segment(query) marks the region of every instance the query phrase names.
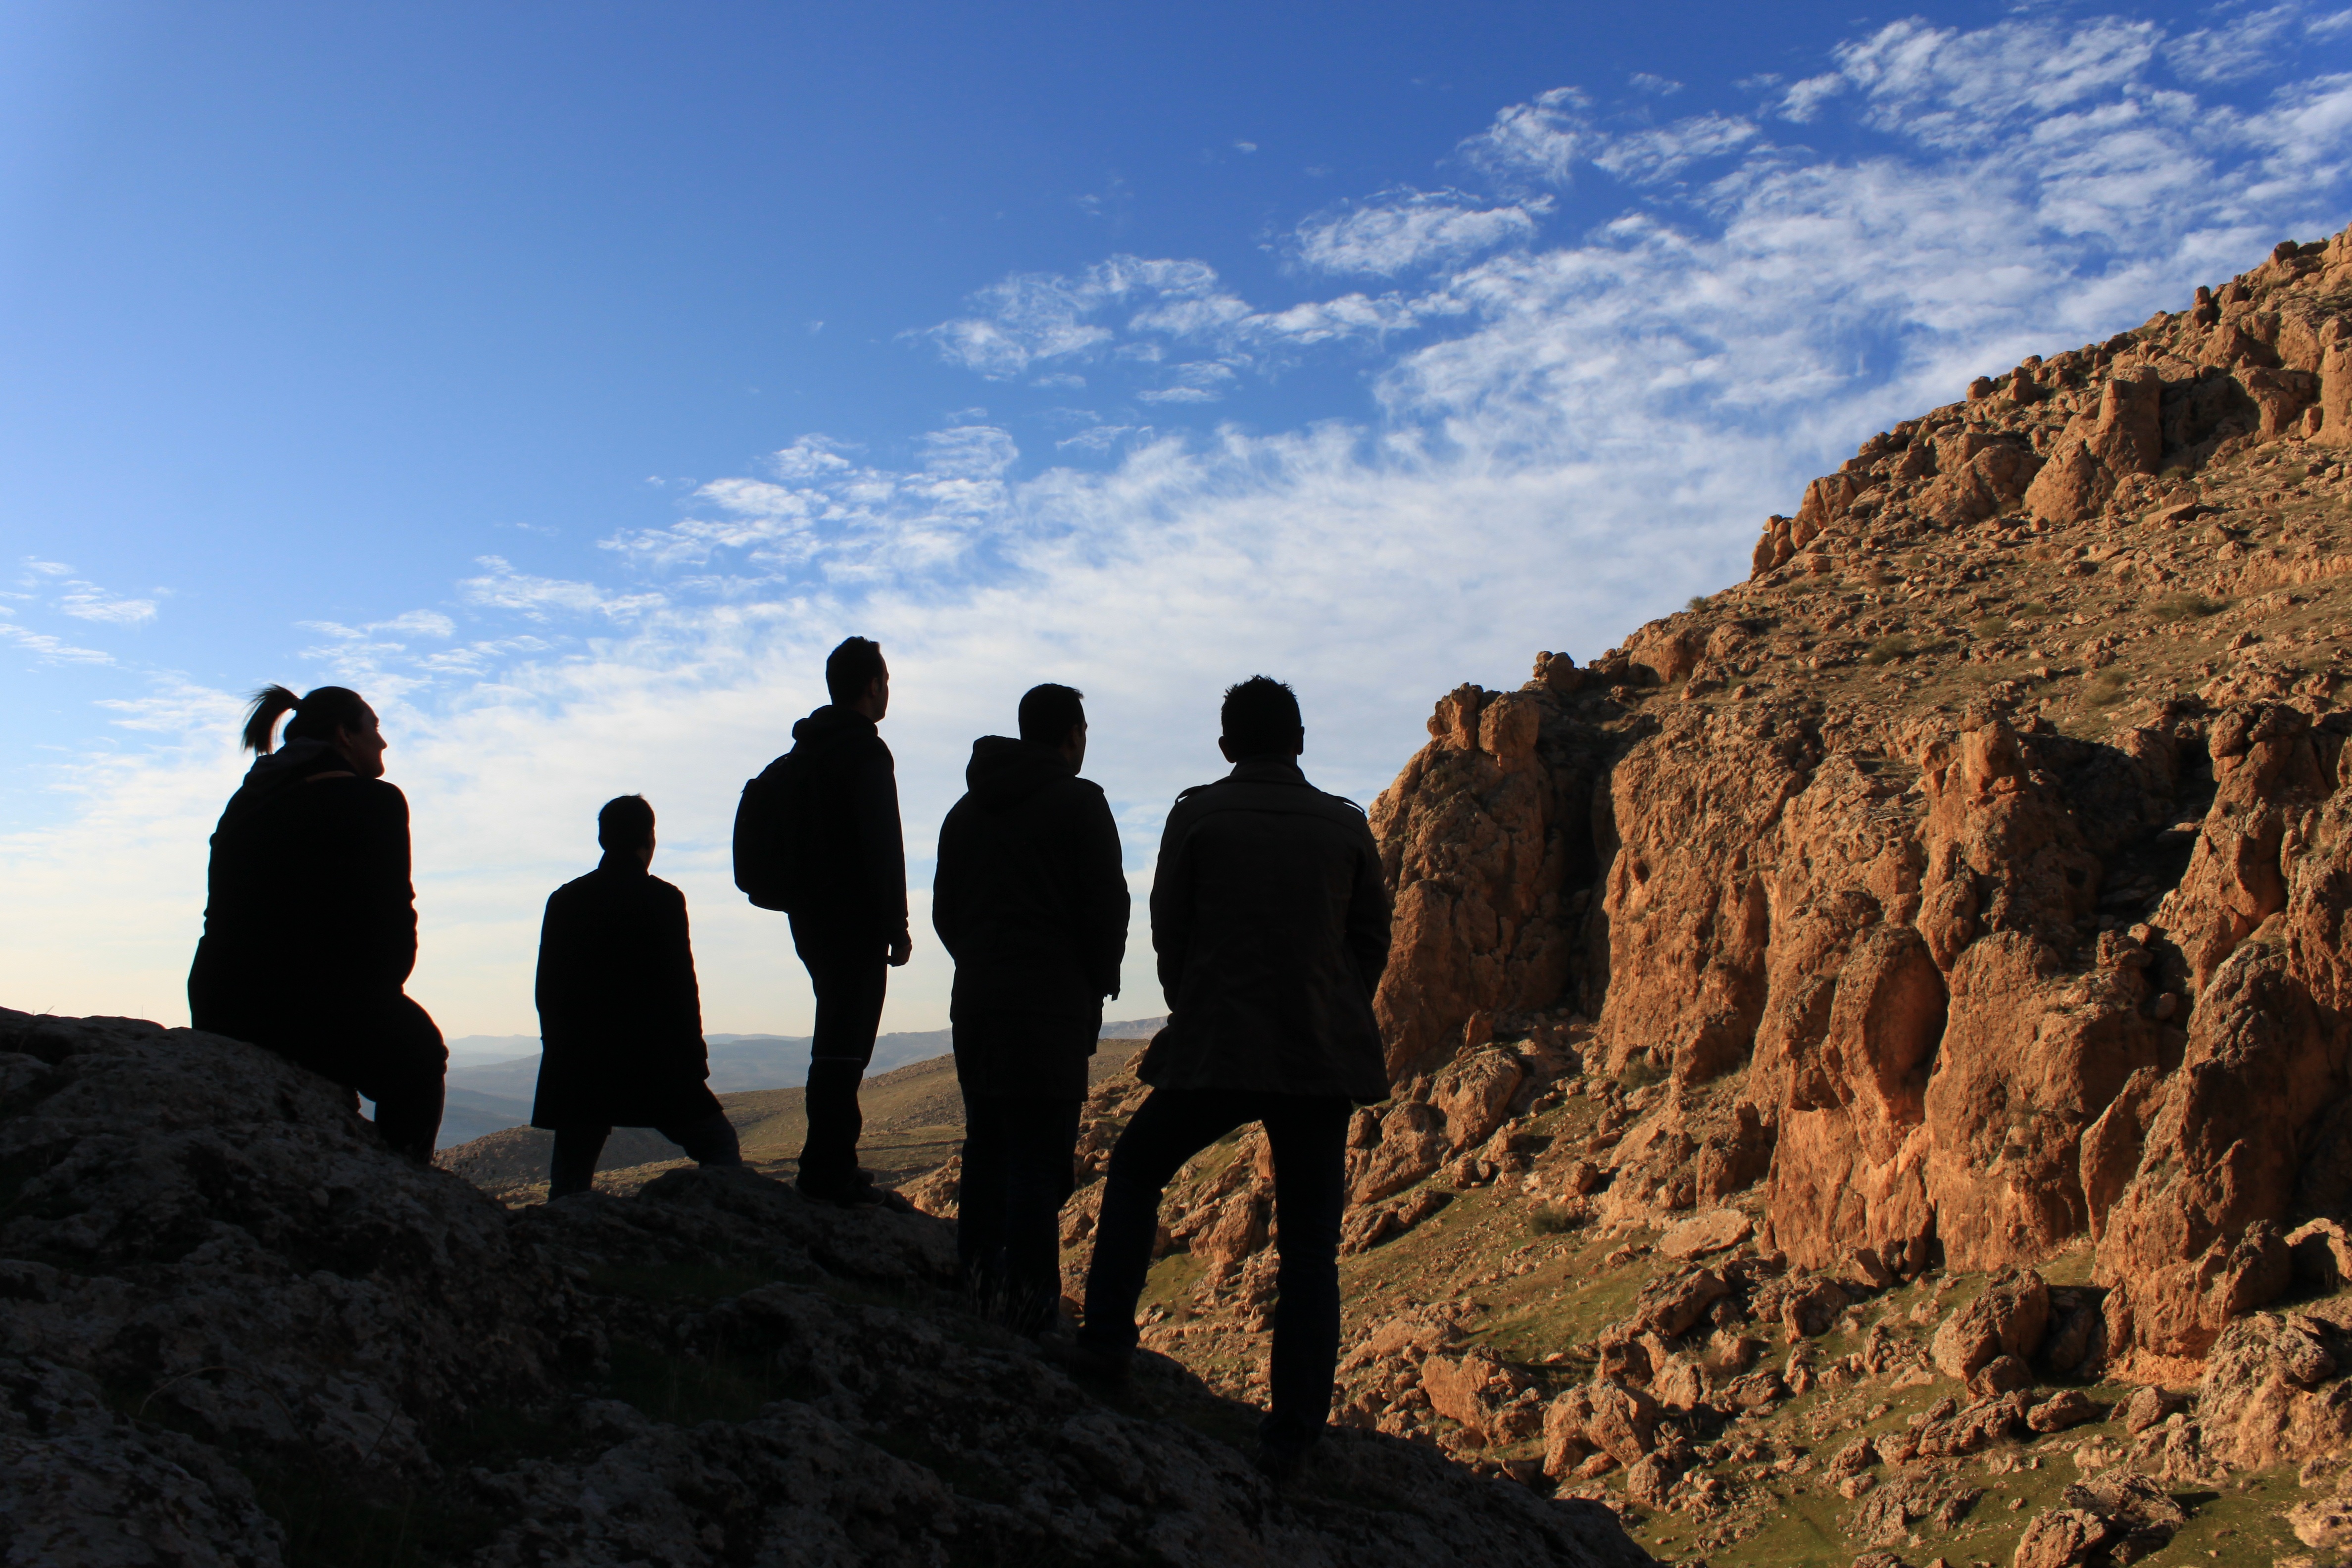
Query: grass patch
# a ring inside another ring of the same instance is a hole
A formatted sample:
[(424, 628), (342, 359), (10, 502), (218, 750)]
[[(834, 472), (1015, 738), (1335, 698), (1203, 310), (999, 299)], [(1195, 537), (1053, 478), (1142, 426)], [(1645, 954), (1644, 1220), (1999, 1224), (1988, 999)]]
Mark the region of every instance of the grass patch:
[(1980, 617), (1969, 626), (1972, 637), (1988, 639), (2001, 637), (2010, 631), (2011, 624), (2007, 617), (1997, 614), (1990, 614)]
[(2020, 616), (2032, 618), (2046, 616), (2050, 614), (2049, 606), (2040, 602), (2029, 600), (2020, 604), (2016, 608)]
[(1629, 1093), (1664, 1080), (1667, 1075), (1652, 1052), (1642, 1051), (1631, 1056), (1624, 1068), (1617, 1075), (1616, 1082)]
[(1712, 602), (1708, 595), (1703, 594), (1691, 596), (1686, 602), (1685, 608), (1694, 613), (1704, 613), (1711, 607)]
[(1528, 1225), (1531, 1231), (1538, 1235), (1554, 1235), (1573, 1232), (1582, 1227), (1587, 1222), (1587, 1217), (1561, 1205), (1546, 1203), (1535, 1206), (1528, 1214)]
[(2159, 479), (2169, 481), (2181, 481), (2193, 478), (2193, 471), (2186, 465), (2176, 464), (2164, 468), (2159, 475)]
[(1863, 656), (1864, 663), (1873, 666), (1883, 666), (1917, 652), (1917, 641), (1907, 633), (1891, 633), (1874, 640)]
[(2207, 617), (2227, 607), (2227, 602), (2192, 592), (2176, 592), (2160, 596), (2152, 606), (2152, 612), (2159, 621), (2175, 622)]
[(2087, 684), (2085, 698), (2092, 706), (2104, 708), (2122, 700), (2126, 694), (2126, 680), (2121, 671), (2111, 666), (2094, 672)]

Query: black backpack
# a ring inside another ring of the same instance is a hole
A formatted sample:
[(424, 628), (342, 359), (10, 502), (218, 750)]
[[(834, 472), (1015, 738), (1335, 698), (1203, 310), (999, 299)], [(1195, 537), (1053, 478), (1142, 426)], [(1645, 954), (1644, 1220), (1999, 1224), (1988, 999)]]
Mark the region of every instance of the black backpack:
[(809, 767), (796, 751), (779, 757), (743, 787), (733, 828), (733, 862), (736, 885), (756, 907), (788, 913), (801, 900), (807, 873), (804, 848)]

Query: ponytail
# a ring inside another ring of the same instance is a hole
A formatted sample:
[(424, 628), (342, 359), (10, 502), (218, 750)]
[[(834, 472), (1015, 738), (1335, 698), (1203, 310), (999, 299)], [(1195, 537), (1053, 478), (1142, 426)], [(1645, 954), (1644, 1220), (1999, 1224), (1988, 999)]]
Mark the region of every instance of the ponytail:
[(299, 698), (284, 686), (270, 684), (256, 692), (242, 731), (243, 748), (266, 756), (274, 750), (273, 731), (279, 719), (289, 712), (296, 716), (287, 724), (283, 738), (289, 742), (305, 739), (331, 741), (340, 730), (360, 731), (363, 726), (367, 709), (363, 699), (354, 691), (340, 687), (320, 687)]

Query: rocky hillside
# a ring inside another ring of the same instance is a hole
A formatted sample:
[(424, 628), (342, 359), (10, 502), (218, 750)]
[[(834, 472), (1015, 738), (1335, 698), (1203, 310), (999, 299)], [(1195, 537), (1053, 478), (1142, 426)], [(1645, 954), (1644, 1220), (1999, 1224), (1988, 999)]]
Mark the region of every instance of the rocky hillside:
[(1496, 1487), (1415, 1445), (1348, 1434), (1298, 1486), (1276, 1492), (1247, 1463), (1248, 1415), (1163, 1362), (1108, 1404), (1080, 1389), (1025, 1342), (991, 1331), (941, 1292), (953, 1261), (950, 1228), (926, 1216), (807, 1206), (785, 1185), (752, 1173), (672, 1171), (626, 1198), (591, 1194), (509, 1212), (455, 1176), (389, 1157), (332, 1086), (248, 1046), (129, 1020), (37, 1018), (0, 1010), (0, 1557), (25, 1564), (894, 1564), (1109, 1563), (1424, 1564), (1460, 1552), (1494, 1563), (1580, 1565), (1644, 1562), (1604, 1510)]
[[(1351, 1143), (1346, 1420), (1430, 1444), (1545, 1492), (1607, 1498), (1657, 1549), (1751, 1563), (2130, 1562), (2169, 1540), (2226, 1562), (2329, 1561), (2352, 1540), (2352, 1497), (2334, 1495), (2352, 1436), (2352, 234), (2298, 246), (2131, 331), (1975, 381), (1965, 398), (1879, 434), (1762, 531), (1749, 580), (1642, 629), (1585, 668), (1549, 652), (1517, 691), (1459, 688), (1438, 701), (1424, 746), (1371, 812), (1397, 896), (1396, 954), (1379, 997), (1397, 1096), (1359, 1115)], [(1269, 1165), (1248, 1137), (1204, 1155), (1172, 1191), (1150, 1342), (1233, 1392), (1250, 1388), (1271, 1279)], [(1136, 1089), (1098, 1090), (1082, 1157), (1090, 1178)], [(1090, 1184), (1067, 1213), (1074, 1248), (1090, 1231)], [(915, 1192), (943, 1207), (952, 1171)]]

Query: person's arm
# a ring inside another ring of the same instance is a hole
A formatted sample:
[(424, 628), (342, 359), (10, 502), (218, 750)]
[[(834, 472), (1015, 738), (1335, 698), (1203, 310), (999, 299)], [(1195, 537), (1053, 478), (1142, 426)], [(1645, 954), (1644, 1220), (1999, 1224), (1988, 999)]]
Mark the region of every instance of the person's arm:
[(349, 889), (361, 925), (357, 934), (365, 951), (356, 955), (358, 970), (376, 982), (402, 987), (414, 970), (417, 949), (417, 923), (412, 879), (409, 816), (405, 798), (396, 786), (378, 782), (359, 793), (359, 809), (352, 827), (358, 840), (352, 847), (356, 885)]
[(1173, 1008), (1181, 984), (1191, 935), (1192, 899), (1189, 833), (1194, 816), (1180, 804), (1170, 812), (1157, 861), (1150, 908), (1158, 973), (1167, 1004)]
[(682, 1044), (690, 1041), (698, 1055), (704, 1048), (698, 987), (691, 949), (689, 920), (684, 894), (673, 885), (665, 887), (661, 913), (662, 937), (667, 973), (667, 1016), (675, 1019)]
[(932, 910), (934, 930), (951, 959), (958, 956), (966, 922), (969, 873), (966, 862), (969, 851), (966, 801), (959, 801), (942, 822), (936, 855)]
[(892, 963), (904, 963), (911, 949), (907, 900), (904, 847), (892, 755), (879, 738), (861, 760), (853, 777), (853, 807), (870, 905), (883, 928), (880, 934), (890, 944)]
[(1379, 852), (1367, 826), (1359, 828), (1360, 843), (1354, 847), (1355, 873), (1346, 923), (1345, 942), (1368, 994), (1376, 989), (1389, 959), (1392, 910), (1381, 874)]
[(1083, 927), (1083, 947), (1095, 991), (1105, 997), (1116, 997), (1131, 915), (1132, 898), (1124, 875), (1122, 851), (1115, 818), (1100, 791), (1089, 789), (1087, 807), (1082, 817), (1080, 906)]

